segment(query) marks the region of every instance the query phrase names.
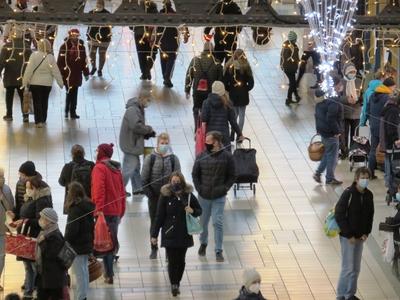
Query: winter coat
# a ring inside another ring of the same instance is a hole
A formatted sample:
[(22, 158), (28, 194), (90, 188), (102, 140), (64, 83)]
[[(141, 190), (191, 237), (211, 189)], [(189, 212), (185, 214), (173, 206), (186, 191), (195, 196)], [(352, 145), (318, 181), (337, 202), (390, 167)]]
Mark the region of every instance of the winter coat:
[[(254, 80), (253, 75), (251, 69), (247, 70), (242, 70), (242, 68), (237, 69), (232, 64), (232, 68), (229, 68), (225, 71), (224, 78), (225, 89), (229, 92), (229, 96), (234, 106), (247, 106), (249, 103), (249, 91), (253, 89), (254, 85)], [(238, 84), (240, 81), (240, 85)]]
[(243, 285), (239, 293), (239, 296), (234, 300), (266, 300), (266, 298), (264, 298), (261, 292), (261, 290), (258, 294), (252, 293), (250, 293)]
[(4, 235), (7, 230), (5, 223), (6, 221), (6, 211), (13, 211), (14, 207), (15, 207), (13, 194), (9, 186), (5, 184), (4, 184), (0, 192), (0, 203), (1, 201), (0, 210), (0, 236)]
[[(25, 202), (24, 197), (24, 196), (26, 192), (26, 180), (24, 179), (19, 178), (19, 179), (16, 184), (15, 194), (15, 206), (14, 210), (15, 218), (14, 220), (16, 220), (20, 219), (20, 212), (21, 208)], [(41, 178), (42, 178), (41, 174), (37, 172), (37, 176)]]
[(236, 115), (232, 106), (224, 107), (223, 103), (220, 97), (216, 94), (211, 93), (208, 97), (203, 103), (201, 114), (201, 121), (207, 123), (206, 132), (213, 131), (219, 131), (223, 135), (225, 139), (224, 144), (228, 142), (230, 143), (229, 136), (230, 138), (230, 132), (229, 123), (238, 136), (240, 136), (243, 134), (239, 127), (236, 120)]
[(194, 245), (192, 236), (187, 233), (186, 218), (186, 213), (185, 208), (188, 204), (188, 198), (190, 195), (190, 206), (194, 211), (191, 216), (197, 217), (201, 215), (202, 211), (197, 199), (193, 194), (193, 186), (187, 185), (182, 195), (178, 196), (171, 191), (170, 183), (161, 187), (161, 196), (158, 203), (156, 216), (153, 228), (151, 230), (151, 236), (154, 238), (158, 238), (159, 230), (162, 229), (161, 236), (161, 246), (168, 248), (188, 248)]
[[(203, 93), (207, 94), (211, 92), (211, 88), (214, 81), (223, 81), (223, 73), (221, 64), (217, 61), (210, 55), (208, 51), (203, 51), (200, 55), (193, 58), (190, 63), (186, 73), (185, 86), (185, 93), (190, 93), (190, 89), (193, 88), (193, 96), (197, 93)], [(205, 79), (205, 76), (208, 81), (208, 91), (204, 92), (197, 91), (197, 89), (200, 79)], [(194, 103), (194, 107), (201, 108), (202, 103)]]
[(289, 73), (295, 73), (297, 72), (300, 60), (299, 55), (299, 49), (296, 43), (291, 42), (287, 40), (283, 43), (281, 52), (280, 61), (280, 65), (283, 71)]
[(69, 207), (68, 213), (67, 224), (65, 230), (65, 240), (69, 242), (72, 247), (78, 255), (90, 254), (93, 250), (94, 232), (94, 221), (93, 212), (95, 209), (95, 205), (88, 199), (77, 199), (75, 203)]
[[(157, 39), (159, 39), (160, 49), (161, 51), (166, 52), (175, 52), (178, 50), (179, 44), (179, 32), (177, 28), (173, 27), (157, 27)], [(160, 10), (160, 14), (172, 14), (176, 13), (172, 7), (167, 7), (167, 9), (164, 8)]]
[(192, 171), (192, 176), (194, 185), (199, 195), (203, 198), (210, 200), (216, 199), (225, 196), (235, 181), (235, 166), (232, 155), (230, 152), (222, 150), (215, 152), (210, 152), (206, 150), (196, 158)]
[[(355, 99), (358, 101), (355, 103), (350, 103), (348, 100), (346, 92), (346, 85), (348, 81), (344, 80), (342, 80), (344, 88), (344, 91), (342, 99), (343, 101), (343, 105), (344, 119), (357, 120), (360, 118), (361, 108), (361, 104), (360, 99)], [(355, 80), (355, 85), (357, 90), (360, 90), (361, 86), (361, 80), (357, 78), (353, 80)]]
[(92, 184), (91, 189), (92, 201), (95, 203), (97, 212), (103, 212), (105, 216), (114, 216), (123, 217), (126, 206), (126, 195), (122, 175), (119, 162), (114, 161), (107, 159), (103, 160), (97, 161), (92, 173)]
[[(86, 33), (87, 39), (90, 43), (92, 41), (94, 42), (109, 43), (111, 42), (112, 32), (112, 27), (110, 26), (104, 26), (100, 27), (96, 26), (89, 26)], [(102, 10), (93, 10), (89, 11), (89, 14), (98, 14), (96, 13), (103, 14), (111, 14), (108, 10), (103, 8)]]
[(133, 98), (128, 101), (126, 105), (126, 110), (122, 122), (120, 130), (119, 141), (120, 147), (123, 152), (134, 155), (140, 155), (144, 153), (144, 136), (150, 134), (153, 130), (151, 126), (145, 125), (145, 114), (144, 109), (139, 104), (138, 98)]
[(380, 135), (379, 133), (381, 149), (391, 152), (395, 144), (395, 140), (396, 141), (400, 139), (399, 129), (400, 131), (400, 107), (395, 103), (389, 100), (384, 107), (382, 111), (382, 122), (380, 122), (380, 126), (384, 128), (380, 128)]
[[(142, 180), (142, 184), (144, 192), (149, 199), (158, 199), (160, 194), (160, 188), (169, 182), (169, 178), (172, 172), (181, 170), (179, 159), (177, 156), (172, 153), (167, 153), (164, 157), (156, 151), (153, 151), (153, 153), (145, 157), (144, 160), (141, 174)], [(152, 156), (154, 157), (154, 163), (151, 168)]]
[(347, 238), (354, 237), (358, 239), (365, 235), (369, 235), (372, 229), (374, 212), (373, 194), (369, 189), (365, 189), (363, 193), (360, 193), (357, 188), (355, 183), (354, 183), (344, 191), (341, 196), (335, 207), (335, 218), (340, 229), (340, 235)]
[(378, 86), (382, 85), (382, 81), (380, 80), (371, 80), (368, 85), (368, 87), (365, 91), (363, 95), (362, 112), (361, 110), (360, 121), (360, 126), (365, 126), (366, 124), (366, 122), (369, 118), (368, 112), (367, 110), (368, 104), (370, 100), (371, 96), (374, 92)]
[(319, 133), (322, 137), (327, 138), (332, 137), (342, 132), (341, 124), (343, 116), (342, 111), (342, 105), (338, 103), (341, 101), (339, 97), (335, 97), (333, 98), (327, 99), (317, 104), (315, 109), (316, 129), (317, 133)]
[(392, 92), (389, 88), (383, 85), (377, 87), (375, 91), (371, 96), (369, 101), (367, 105), (367, 111), (369, 115), (369, 122), (371, 134), (375, 136), (379, 136), (380, 119), (384, 106), (389, 99), (389, 97)]
[(24, 47), (24, 40), (21, 38), (16, 38), (11, 41), (7, 42), (2, 48), (0, 54), (0, 75), (4, 69), (3, 82), (5, 88), (12, 87), (22, 87), (22, 78), (25, 68), (24, 62), (27, 63), (32, 52), (29, 45), (26, 42)]
[(53, 83), (54, 78), (61, 89), (63, 86), (63, 79), (62, 77), (56, 61), (53, 55), (45, 53), (40, 51), (36, 51), (31, 55), (23, 77), (23, 86), (25, 87), (31, 85), (45, 86), (52, 87)]
[(85, 77), (89, 75), (89, 70), (87, 66), (87, 62), (86, 51), (83, 40), (79, 40), (75, 46), (70, 39), (66, 38), (61, 46), (59, 52), (57, 63), (63, 78), (64, 85), (68, 88), (73, 87), (78, 87), (82, 85), (82, 73)]

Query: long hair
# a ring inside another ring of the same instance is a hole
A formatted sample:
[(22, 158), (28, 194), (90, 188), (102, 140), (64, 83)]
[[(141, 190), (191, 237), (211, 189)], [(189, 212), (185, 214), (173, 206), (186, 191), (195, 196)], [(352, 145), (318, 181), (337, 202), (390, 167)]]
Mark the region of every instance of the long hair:
[(186, 181), (183, 175), (180, 171), (176, 171), (172, 172), (169, 179), (169, 182), (170, 184), (173, 177), (177, 177), (179, 178), (183, 188), (183, 190), (187, 190), (186, 189), (187, 186)]
[(232, 104), (230, 100), (229, 96), (226, 92), (223, 96), (220, 96), (220, 98), (222, 102), (225, 109), (227, 109), (232, 108)]
[(238, 72), (244, 75), (252, 76), (252, 71), (250, 65), (244, 52), (242, 49), (236, 49), (233, 55), (224, 66), (224, 75), (227, 71), (232, 72)]
[(42, 39), (37, 42), (38, 51), (39, 51), (43, 52), (47, 54), (51, 54), (52, 52), (52, 47), (50, 41), (46, 39)]
[(72, 181), (68, 186), (68, 191), (65, 203), (65, 207), (67, 211), (72, 205), (73, 205), (78, 203), (82, 201), (88, 201), (88, 199), (85, 191), (83, 187), (80, 183), (76, 181)]

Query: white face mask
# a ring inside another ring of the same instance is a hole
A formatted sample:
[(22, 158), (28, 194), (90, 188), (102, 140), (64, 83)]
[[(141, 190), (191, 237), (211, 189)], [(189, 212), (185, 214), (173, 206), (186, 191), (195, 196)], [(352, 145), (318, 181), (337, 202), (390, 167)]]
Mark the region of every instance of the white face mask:
[(249, 292), (256, 294), (258, 294), (260, 290), (260, 283), (253, 283), (253, 284), (249, 286), (248, 291), (249, 289)]

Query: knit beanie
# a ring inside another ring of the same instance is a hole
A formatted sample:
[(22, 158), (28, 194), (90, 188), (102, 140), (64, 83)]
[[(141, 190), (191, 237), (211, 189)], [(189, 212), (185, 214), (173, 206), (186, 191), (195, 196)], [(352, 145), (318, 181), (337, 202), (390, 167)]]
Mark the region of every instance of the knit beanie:
[(31, 177), (37, 175), (36, 169), (35, 168), (35, 164), (31, 161), (26, 161), (20, 166), (19, 171), (21, 173), (28, 177)]
[(390, 77), (386, 79), (383, 81), (383, 84), (388, 87), (395, 86), (396, 84), (394, 80), (392, 79), (394, 78), (390, 78)]
[(224, 83), (220, 81), (215, 81), (212, 85), (212, 93), (219, 95), (217, 96), (222, 96), (226, 94)]
[(254, 282), (259, 282), (261, 281), (261, 277), (259, 273), (254, 269), (256, 268), (247, 268), (249, 269), (245, 269), (243, 273), (243, 284), (247, 290)]
[(40, 212), (40, 216), (46, 219), (50, 222), (55, 224), (58, 223), (58, 216), (55, 210), (51, 208), (45, 208)]
[(292, 42), (296, 42), (297, 38), (297, 34), (293, 31), (290, 31), (288, 34), (288, 40)]
[(110, 143), (111, 144), (102, 143), (104, 144), (100, 144), (97, 149), (98, 153), (97, 158), (99, 160), (105, 158), (111, 158), (113, 154), (113, 148), (114, 144)]

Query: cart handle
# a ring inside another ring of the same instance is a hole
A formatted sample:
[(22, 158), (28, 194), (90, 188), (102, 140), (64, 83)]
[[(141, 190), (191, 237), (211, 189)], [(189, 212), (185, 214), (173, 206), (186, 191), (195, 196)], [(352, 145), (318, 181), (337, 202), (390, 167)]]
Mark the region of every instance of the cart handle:
[(242, 147), (243, 145), (243, 141), (247, 140), (249, 144), (249, 148), (248, 146), (249, 150), (251, 147), (251, 139), (247, 137), (244, 137), (243, 139), (239, 141), (238, 139), (236, 142), (236, 148), (238, 148), (239, 143)]

